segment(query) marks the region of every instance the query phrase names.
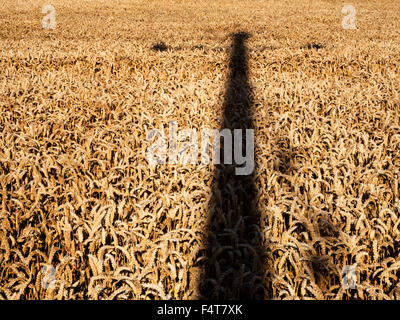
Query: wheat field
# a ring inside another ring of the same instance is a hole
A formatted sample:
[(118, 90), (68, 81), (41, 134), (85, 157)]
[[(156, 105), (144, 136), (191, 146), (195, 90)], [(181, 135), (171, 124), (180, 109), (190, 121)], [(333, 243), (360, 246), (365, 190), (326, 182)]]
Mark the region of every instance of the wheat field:
[[(255, 299), (400, 299), (400, 2), (396, 0), (370, 1), (355, 0), (357, 30), (342, 29), (344, 2), (333, 0), (247, 0), (186, 0), (78, 0), (20, 1), (2, 0), (0, 11), (0, 299), (234, 299), (246, 297)], [(151, 143), (145, 136), (153, 129), (168, 131), (169, 122), (174, 121), (183, 129), (220, 128), (224, 120), (224, 106), (234, 35), (242, 32), (249, 34), (245, 42), (255, 144), (254, 196), (251, 204), (243, 203), (229, 182), (216, 184), (216, 166), (209, 164), (161, 164), (152, 168), (146, 160), (145, 152)], [(256, 208), (259, 215), (248, 234), (248, 219), (231, 216), (235, 210), (248, 205)], [(44, 30), (42, 6), (49, 3), (55, 8), (57, 27), (53, 30)], [(352, 288), (343, 287), (346, 266), (353, 266), (357, 286)], [(223, 203), (229, 203), (230, 213), (223, 212)]]

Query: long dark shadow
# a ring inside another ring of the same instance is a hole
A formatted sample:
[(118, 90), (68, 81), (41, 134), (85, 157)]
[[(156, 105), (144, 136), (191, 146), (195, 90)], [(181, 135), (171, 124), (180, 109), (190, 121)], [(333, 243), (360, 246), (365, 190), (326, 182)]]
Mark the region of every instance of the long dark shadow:
[[(264, 249), (262, 248), (260, 228), (260, 214), (257, 210), (257, 191), (254, 180), (254, 171), (247, 175), (238, 175), (234, 168), (243, 167), (236, 164), (233, 154), (242, 151), (233, 149), (232, 154), (233, 164), (227, 164), (223, 156), (227, 146), (221, 140), (221, 164), (215, 166), (213, 193), (209, 204), (208, 237), (207, 260), (202, 279), (199, 285), (199, 291), (202, 299), (263, 299), (267, 296), (265, 280), (265, 271), (263, 265)], [(232, 133), (232, 141), (234, 141), (233, 129), (242, 129), (243, 157), (246, 153), (245, 143), (252, 143), (246, 139), (245, 129), (252, 129), (252, 115), (253, 97), (248, 78), (248, 67), (245, 40), (249, 38), (249, 34), (242, 32), (233, 34), (233, 46), (230, 58), (230, 72), (225, 94), (223, 122), (221, 129), (229, 129)]]

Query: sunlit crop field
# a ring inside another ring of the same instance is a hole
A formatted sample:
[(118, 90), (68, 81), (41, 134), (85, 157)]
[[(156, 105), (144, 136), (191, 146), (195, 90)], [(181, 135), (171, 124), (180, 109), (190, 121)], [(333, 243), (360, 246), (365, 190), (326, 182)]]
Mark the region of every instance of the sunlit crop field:
[[(3, 0), (0, 6), (0, 299), (235, 299), (244, 297), (257, 299), (400, 299), (400, 1), (352, 1), (356, 11), (357, 30), (342, 29), (343, 1), (325, 0), (264, 1), (82, 0), (15, 1)], [(151, 129), (167, 132), (172, 120), (182, 129), (220, 128), (224, 120), (224, 104), (234, 33), (248, 32), (246, 43), (249, 85), (251, 89), (256, 166), (253, 173), (256, 195), (252, 204), (242, 204), (230, 184), (216, 185), (215, 166), (211, 164), (162, 164), (150, 166), (144, 154), (152, 142), (145, 138)], [(251, 236), (245, 232), (247, 219), (230, 219), (232, 213), (214, 209), (228, 202), (232, 208), (250, 205), (259, 210), (259, 220), (253, 224)], [(42, 6), (49, 3), (55, 8), (57, 25), (54, 30), (44, 30)], [(346, 288), (346, 267), (352, 267), (356, 287)], [(254, 238), (261, 242), (263, 250), (254, 250)]]

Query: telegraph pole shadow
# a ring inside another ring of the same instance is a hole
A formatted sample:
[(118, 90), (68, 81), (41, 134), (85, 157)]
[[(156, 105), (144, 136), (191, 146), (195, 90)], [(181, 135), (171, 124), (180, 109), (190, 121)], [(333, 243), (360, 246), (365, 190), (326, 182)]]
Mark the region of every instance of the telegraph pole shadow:
[[(237, 175), (235, 171), (237, 164), (226, 164), (221, 160), (221, 164), (215, 166), (213, 192), (209, 205), (209, 217), (207, 229), (207, 257), (202, 278), (199, 284), (200, 299), (264, 299), (269, 296), (267, 291), (271, 285), (266, 284), (267, 276), (264, 269), (265, 248), (263, 250), (260, 223), (260, 214), (257, 209), (257, 190), (255, 186), (254, 173), (246, 175)], [(245, 42), (249, 37), (248, 33), (241, 32), (233, 34), (233, 45), (230, 58), (230, 72), (225, 94), (222, 129), (242, 129), (243, 142), (242, 147), (245, 151), (246, 136), (245, 129), (252, 129), (252, 117), (253, 95), (248, 79), (248, 73), (247, 52)], [(223, 160), (223, 150), (225, 142), (221, 144), (220, 155)]]

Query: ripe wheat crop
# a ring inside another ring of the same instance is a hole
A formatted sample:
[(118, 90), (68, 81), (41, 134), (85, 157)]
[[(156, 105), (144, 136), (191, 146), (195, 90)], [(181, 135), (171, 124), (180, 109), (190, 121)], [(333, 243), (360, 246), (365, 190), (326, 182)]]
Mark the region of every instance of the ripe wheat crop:
[[(341, 27), (343, 2), (334, 0), (202, 1), (183, 0), (49, 1), (56, 11), (57, 26), (51, 31), (42, 28), (42, 2), (33, 0), (21, 1), (3, 0), (0, 6), (0, 299), (197, 299), (206, 296), (200, 289), (202, 282), (206, 283), (211, 296), (219, 298), (238, 298), (234, 286), (246, 285), (257, 299), (397, 299), (400, 295), (400, 1), (353, 1), (357, 12), (357, 30), (345, 30)], [(249, 266), (238, 266), (243, 277), (231, 282), (230, 259), (257, 255), (253, 245), (242, 233), (246, 220), (221, 217), (213, 232), (219, 234), (211, 243), (212, 257), (208, 256), (210, 202), (225, 203), (227, 193), (232, 203), (237, 199), (229, 184), (215, 187), (215, 167), (211, 164), (166, 164), (150, 167), (144, 153), (151, 143), (145, 136), (152, 129), (167, 130), (171, 121), (189, 129), (219, 128), (223, 122), (225, 85), (228, 80), (232, 34), (245, 31), (250, 35), (246, 41), (249, 85), (252, 91), (252, 118), (254, 130), (256, 166), (253, 173), (256, 196), (253, 204), (261, 215), (253, 228), (264, 249), (257, 259), (265, 272), (259, 277), (252, 277)], [(343, 288), (343, 267), (355, 266), (356, 288)], [(215, 272), (204, 279), (204, 267), (211, 264)], [(218, 241), (224, 236), (234, 239), (229, 245)]]

